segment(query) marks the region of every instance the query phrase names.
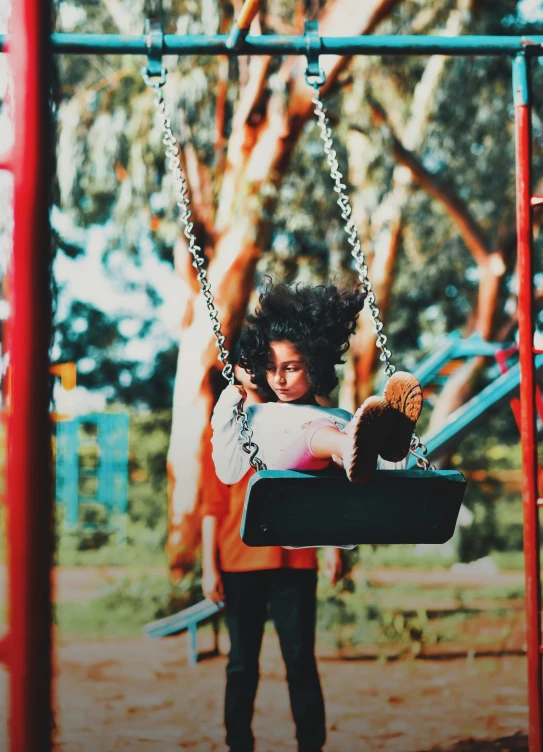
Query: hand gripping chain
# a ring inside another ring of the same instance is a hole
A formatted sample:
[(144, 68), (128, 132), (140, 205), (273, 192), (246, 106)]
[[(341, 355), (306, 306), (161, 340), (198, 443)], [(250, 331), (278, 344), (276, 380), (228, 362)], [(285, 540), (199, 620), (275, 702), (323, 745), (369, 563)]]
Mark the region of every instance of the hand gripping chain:
[[(219, 359), (223, 365), (222, 375), (230, 385), (235, 384), (232, 366), (228, 361), (229, 354), (224, 345), (225, 340), (205, 268), (205, 259), (193, 232), (193, 224), (191, 220), (190, 201), (179, 155), (179, 148), (171, 127), (171, 121), (161, 89), (166, 82), (165, 70), (158, 81), (154, 81), (145, 68), (141, 72), (145, 83), (155, 89), (155, 102), (160, 120), (168, 165), (173, 178), (176, 203), (180, 211), (180, 221), (184, 225), (183, 232), (188, 241), (188, 249), (193, 257), (193, 265), (197, 272), (197, 278), (204, 297), (219, 351)], [(253, 432), (248, 423), (248, 417), (243, 408), (243, 400), (237, 406), (236, 420), (243, 443), (242, 448), (249, 456), (250, 465), (257, 471), (265, 470), (266, 466), (258, 456), (259, 448), (253, 440)]]
[[(385, 373), (389, 378), (396, 370), (391, 361), (392, 354), (387, 345), (387, 338), (383, 331), (383, 326), (372, 283), (369, 277), (367, 260), (362, 249), (360, 238), (352, 216), (352, 209), (339, 168), (336, 152), (333, 146), (332, 131), (328, 124), (327, 114), (321, 99), (319, 87), (326, 81), (322, 72), (316, 80), (306, 74), (306, 80), (314, 89), (314, 96), (312, 101), (315, 106), (314, 110), (328, 163), (331, 177), (334, 182), (334, 190), (338, 195), (337, 202), (341, 211), (341, 216), (344, 221), (344, 229), (351, 247), (351, 252), (361, 285), (366, 294), (366, 298), (373, 321), (376, 334), (376, 343), (381, 352), (380, 359), (384, 366)], [(430, 462), (426, 457), (427, 449), (415, 433), (411, 439), (410, 452), (416, 459), (417, 466), (424, 469), (431, 469)]]

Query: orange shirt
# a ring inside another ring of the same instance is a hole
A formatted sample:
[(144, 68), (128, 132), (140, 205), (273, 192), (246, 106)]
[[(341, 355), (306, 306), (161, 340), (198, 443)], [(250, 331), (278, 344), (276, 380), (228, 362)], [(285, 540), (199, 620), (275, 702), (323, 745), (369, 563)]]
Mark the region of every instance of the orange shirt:
[(240, 481), (230, 486), (226, 486), (217, 479), (212, 462), (205, 475), (206, 480), (202, 493), (202, 516), (212, 515), (218, 518), (217, 542), (219, 553), (219, 565), (221, 570), (229, 572), (251, 571), (282, 568), (313, 569), (317, 567), (316, 549), (311, 548), (294, 550), (288, 550), (281, 547), (248, 547), (241, 541), (240, 528), (247, 485), (254, 471), (250, 470)]

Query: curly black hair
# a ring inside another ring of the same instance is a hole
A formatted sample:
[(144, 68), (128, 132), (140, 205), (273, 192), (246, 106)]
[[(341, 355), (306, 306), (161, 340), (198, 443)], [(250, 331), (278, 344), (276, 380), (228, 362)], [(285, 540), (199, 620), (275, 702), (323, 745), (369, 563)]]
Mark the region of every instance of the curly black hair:
[(318, 396), (327, 396), (338, 383), (334, 365), (343, 363), (342, 356), (349, 348), (349, 339), (355, 328), (358, 316), (363, 307), (366, 295), (360, 288), (340, 289), (334, 285), (311, 287), (300, 285), (275, 284), (268, 286), (261, 296), (254, 314), (249, 316), (241, 332), (239, 341), (240, 351), (239, 364), (251, 374), (253, 383), (263, 389), (269, 390), (266, 378), (266, 366), (269, 361), (270, 343), (276, 341), (290, 341), (296, 348), (304, 360), (313, 392)]

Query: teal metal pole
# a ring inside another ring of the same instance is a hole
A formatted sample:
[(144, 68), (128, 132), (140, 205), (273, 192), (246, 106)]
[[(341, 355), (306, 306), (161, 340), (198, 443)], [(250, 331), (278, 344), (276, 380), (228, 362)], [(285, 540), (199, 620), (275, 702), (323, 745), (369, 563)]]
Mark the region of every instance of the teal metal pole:
[[(534, 36), (529, 39), (518, 36), (465, 36), (451, 37), (407, 35), (381, 36), (364, 35), (353, 37), (320, 37), (320, 54), (347, 55), (435, 55), (514, 55), (523, 51), (530, 56), (543, 55), (543, 36)], [(163, 55), (185, 55), (194, 54), (235, 56), (240, 55), (306, 55), (308, 37), (304, 35), (274, 35), (248, 36), (239, 49), (232, 48), (228, 35), (165, 35), (163, 42)], [(112, 34), (94, 34), (56, 33), (51, 36), (53, 50), (58, 53), (71, 54), (147, 54), (146, 39), (144, 35), (132, 37)], [(8, 35), (0, 35), (0, 52), (6, 51), (9, 41)]]

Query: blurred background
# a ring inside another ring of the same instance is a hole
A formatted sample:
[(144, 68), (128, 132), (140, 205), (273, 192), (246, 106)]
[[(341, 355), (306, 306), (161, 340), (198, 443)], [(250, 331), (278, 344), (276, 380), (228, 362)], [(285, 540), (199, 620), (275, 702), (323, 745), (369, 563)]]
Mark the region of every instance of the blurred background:
[[(222, 749), (221, 712), (224, 656), (187, 668), (187, 633), (163, 642), (143, 638), (144, 624), (200, 602), (199, 507), (213, 404), (224, 386), (209, 323), (183, 237), (151, 90), (144, 85), (137, 56), (60, 55), (54, 92), (56, 180), (51, 203), (54, 333), (51, 345), (52, 427), (56, 473), (56, 628), (60, 749)], [(325, 100), (340, 162), (396, 365), (416, 371), (436, 352), (451, 352), (426, 382), (421, 431), (438, 431), (454, 413), (516, 364), (517, 304), (513, 107), (509, 58), (370, 56), (333, 61)], [(361, 546), (346, 555), (346, 575), (337, 586), (319, 586), (318, 645), (330, 726), (329, 750), (488, 749), (525, 749), (526, 716), (520, 439), (514, 412), (508, 403), (486, 411), (481, 424), (466, 433), (437, 465), (462, 470), (469, 482), (455, 537), (445, 546)], [(164, 88), (190, 193), (195, 231), (203, 249), (229, 347), (266, 279), (311, 284), (357, 281), (303, 75), (305, 58), (165, 57), (169, 80)], [(299, 34), (305, 18), (320, 18), (322, 34), (538, 35), (543, 27), (543, 4), (537, 0), (266, 1), (251, 33)], [(63, 32), (141, 34), (149, 7), (141, 0), (65, 0), (55, 3), (55, 29)], [(278, 650), (271, 632), (264, 645), (261, 699), (256, 721), (261, 750), (294, 749)], [(352, 411), (382, 384), (372, 327), (362, 315), (331, 402)], [(169, 34), (226, 34), (243, 3), (223, 0), (163, 0), (163, 26)], [(0, 320), (10, 315), (6, 273), (11, 247), (11, 175), (0, 171), (0, 273), (4, 298), (0, 303)], [(533, 165), (536, 194), (543, 174), (543, 66), (534, 60)], [(5, 57), (0, 55), (0, 152), (12, 143), (13, 86)], [(537, 347), (543, 322), (543, 250), (535, 211)], [(213, 652), (216, 625), (204, 624), (198, 633), (203, 652)], [(0, 567), (0, 615), (5, 618), (5, 566)], [(0, 3), (0, 32), (8, 29), (9, 3)], [(3, 347), (1, 364), (5, 374), (10, 355)], [(223, 628), (218, 639), (222, 653), (228, 650)], [(0, 463), (6, 461), (3, 423)], [(5, 509), (0, 503), (0, 527), (5, 528)], [(360, 717), (361, 702), (372, 711)]]

